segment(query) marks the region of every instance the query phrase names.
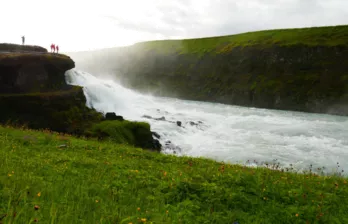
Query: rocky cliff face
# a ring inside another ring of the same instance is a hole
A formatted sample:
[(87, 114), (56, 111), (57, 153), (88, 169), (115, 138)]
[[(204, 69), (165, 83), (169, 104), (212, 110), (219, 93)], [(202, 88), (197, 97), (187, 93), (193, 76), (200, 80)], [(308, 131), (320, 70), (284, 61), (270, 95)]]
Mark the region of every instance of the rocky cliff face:
[(0, 93), (15, 93), (38, 92), (67, 89), (68, 87), (65, 81), (65, 71), (66, 71), (75, 67), (75, 63), (70, 57), (63, 55), (44, 53), (40, 53), (36, 52), (28, 53), (10, 52), (12, 53), (4, 53), (0, 54)]
[(86, 107), (86, 99), (81, 87), (73, 86), (66, 84), (65, 79), (65, 71), (76, 67), (74, 62), (70, 57), (59, 54), (49, 54), (40, 47), (34, 46), (7, 45), (0, 44), (0, 85), (0, 123), (5, 123), (9, 122), (16, 125), (27, 125), (29, 128), (40, 129), (48, 128), (54, 131), (80, 135), (94, 122), (102, 120), (102, 115), (94, 110)]
[(315, 46), (317, 47), (301, 46), (261, 48), (263, 46), (243, 47), (238, 47), (225, 54), (215, 55), (208, 55), (198, 58), (194, 55), (163, 55), (152, 52), (143, 57), (127, 56), (134, 59), (131, 64), (119, 60), (120, 65), (117, 69), (124, 84), (140, 90), (152, 92), (157, 95), (177, 97), (185, 99), (209, 101), (236, 105), (275, 109), (291, 110), (348, 115), (348, 48), (339, 46), (333, 47)]
[[(258, 32), (227, 37), (171, 41), (158, 41), (141, 43), (115, 51), (105, 50), (107, 57), (93, 57), (93, 63), (86, 65), (86, 70), (99, 68), (98, 73), (107, 72), (113, 72), (124, 85), (145, 92), (151, 92), (157, 95), (238, 105), (263, 108), (348, 115), (348, 38), (348, 26), (341, 26), (337, 27), (330, 27)], [(98, 60), (114, 60), (107, 68), (95, 66), (91, 67), (87, 66), (98, 64)], [(84, 62), (78, 61), (79, 55), (72, 55), (79, 65), (84, 66)]]
[[(26, 46), (4, 45), (0, 44), (0, 124), (10, 123), (12, 125), (24, 125), (33, 129), (48, 129), (59, 132), (86, 136), (91, 128), (103, 121), (103, 114), (91, 109), (86, 106), (86, 99), (82, 87), (68, 85), (65, 80), (65, 72), (75, 67), (74, 61), (69, 57), (64, 55), (47, 53), (39, 47), (35, 46)], [(128, 127), (127, 134), (132, 134), (131, 139), (135, 142), (137, 147), (160, 150), (161, 146), (158, 141), (153, 139), (150, 128), (142, 128), (140, 127), (136, 129)], [(136, 126), (136, 122), (123, 121), (130, 125)], [(100, 137), (98, 136), (88, 135), (91, 137)]]
[(12, 125), (24, 125), (33, 129), (48, 129), (59, 132), (77, 135), (84, 135), (85, 131), (95, 123), (101, 121), (103, 115), (92, 109), (86, 107), (86, 99), (81, 87), (74, 86), (69, 90), (42, 93), (8, 94), (0, 94), (0, 104), (1, 108), (0, 113), (0, 123), (9, 123)]

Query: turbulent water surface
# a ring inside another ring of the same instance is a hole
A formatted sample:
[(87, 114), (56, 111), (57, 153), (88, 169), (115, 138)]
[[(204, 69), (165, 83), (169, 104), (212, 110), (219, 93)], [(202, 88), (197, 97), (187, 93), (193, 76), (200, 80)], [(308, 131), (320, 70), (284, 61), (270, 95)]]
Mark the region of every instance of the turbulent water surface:
[[(325, 166), (328, 172), (336, 170), (338, 161), (341, 170), (348, 168), (348, 118), (339, 116), (250, 108), (211, 103), (190, 101), (149, 96), (140, 94), (125, 88), (110, 80), (99, 79), (90, 74), (75, 70), (71, 70), (66, 73), (67, 83), (83, 86), (87, 101), (87, 105), (103, 112), (115, 112), (129, 120), (146, 121), (150, 123), (153, 130), (161, 135), (160, 142), (164, 145), (168, 140), (182, 149), (177, 151), (177, 155), (201, 156), (227, 162), (244, 163), (248, 160), (253, 161), (271, 161), (275, 160), (285, 167), (291, 164), (297, 169), (308, 169), (311, 163), (314, 168)], [(172, 146), (162, 151), (166, 153), (173, 153)], [(182, 121), (181, 127), (177, 126), (176, 121)], [(165, 120), (157, 119), (151, 119), (165, 117)], [(147, 119), (144, 115), (152, 117)]]

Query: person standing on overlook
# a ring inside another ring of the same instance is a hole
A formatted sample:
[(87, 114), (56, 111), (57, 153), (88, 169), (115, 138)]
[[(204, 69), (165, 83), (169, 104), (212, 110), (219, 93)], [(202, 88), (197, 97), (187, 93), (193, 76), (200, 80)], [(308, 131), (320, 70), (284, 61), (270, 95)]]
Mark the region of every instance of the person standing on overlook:
[(56, 52), (57, 54), (59, 50), (59, 46), (57, 45), (56, 45)]
[(22, 35), (20, 37), (20, 41), (21, 39), (23, 46), (25, 42), (25, 37), (26, 36)]
[(51, 53), (54, 53), (55, 49), (55, 45), (52, 43), (50, 47), (51, 49)]

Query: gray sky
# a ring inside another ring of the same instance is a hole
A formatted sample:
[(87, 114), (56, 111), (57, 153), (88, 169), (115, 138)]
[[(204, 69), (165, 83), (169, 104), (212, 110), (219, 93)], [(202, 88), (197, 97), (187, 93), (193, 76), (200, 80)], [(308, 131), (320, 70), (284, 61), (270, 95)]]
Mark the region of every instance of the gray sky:
[(52, 42), (58, 44), (62, 51), (74, 51), (87, 50), (127, 45), (146, 40), (188, 38), (212, 36), (233, 34), (250, 31), (266, 29), (316, 26), (337, 25), (348, 24), (348, 0), (128, 0), (124, 1), (114, 0), (6, 0), (1, 2), (0, 25), (0, 42), (21, 43), (21, 36), (26, 35), (26, 44), (36, 44), (48, 48)]

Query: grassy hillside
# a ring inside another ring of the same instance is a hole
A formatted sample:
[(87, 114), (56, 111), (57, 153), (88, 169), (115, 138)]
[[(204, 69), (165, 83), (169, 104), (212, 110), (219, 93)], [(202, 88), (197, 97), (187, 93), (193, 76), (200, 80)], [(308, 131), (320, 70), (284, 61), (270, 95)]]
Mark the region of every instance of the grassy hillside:
[(0, 126), (0, 197), (0, 223), (92, 223), (224, 223), (311, 223), (347, 223), (348, 197), (347, 179), (333, 176), (319, 176), (309, 173), (304, 175), (278, 170), (274, 171), (263, 168), (253, 169), (238, 165), (224, 164), (201, 158), (177, 157), (154, 153), (122, 145), (116, 145), (109, 142), (98, 142), (91, 140), (77, 139), (67, 135), (58, 135), (54, 133), (23, 130)]
[(23, 45), (7, 43), (0, 43), (0, 51), (13, 52), (47, 52), (47, 49), (40, 46), (32, 45)]
[(226, 36), (193, 39), (173, 40), (165, 40), (142, 42), (134, 45), (134, 48), (136, 48), (147, 51), (155, 51), (158, 53), (201, 54), (212, 53), (212, 54), (227, 53), (234, 47), (247, 47), (259, 45), (262, 48), (273, 46), (275, 45), (280, 46), (291, 46), (295, 45), (316, 46), (348, 46), (348, 25), (344, 25), (340, 26), (320, 27), (271, 30), (252, 32)]

